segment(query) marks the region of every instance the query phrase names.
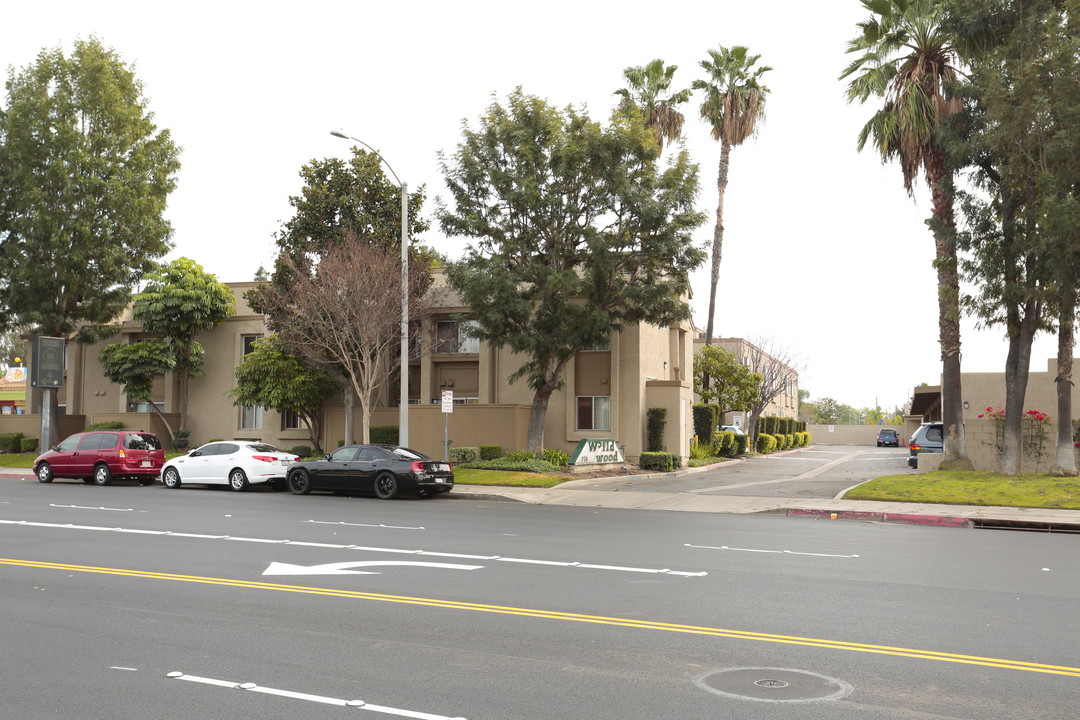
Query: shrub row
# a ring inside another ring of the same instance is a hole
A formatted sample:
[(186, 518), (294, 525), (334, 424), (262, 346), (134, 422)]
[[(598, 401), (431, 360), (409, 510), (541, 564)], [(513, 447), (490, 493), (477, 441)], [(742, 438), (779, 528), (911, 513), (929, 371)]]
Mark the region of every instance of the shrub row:
[(761, 454), (785, 450), (793, 448), (804, 447), (809, 445), (811, 437), (809, 433), (803, 432), (798, 432), (791, 434), (778, 434), (774, 435), (766, 433), (759, 433), (757, 437), (756, 446), (756, 451)]
[(501, 458), (460, 464), (458, 467), (470, 469), (480, 469), (544, 473), (558, 472), (559, 467), (547, 461), (535, 459), (527, 459), (521, 460), (513, 458), (508, 455)]
[(27, 453), (36, 451), (38, 446), (38, 442), (37, 438), (30, 438), (24, 437), (22, 433), (6, 433), (0, 435), (0, 453)]
[(662, 452), (645, 452), (640, 455), (639, 461), (639, 465), (642, 470), (648, 470), (671, 471), (681, 469), (682, 465), (680, 456), (674, 453)]
[(806, 431), (806, 422), (787, 417), (765, 416), (758, 419), (757, 428), (757, 434), (764, 433), (771, 435), (792, 435), (796, 433)]
[(719, 405), (715, 404), (704, 404), (700, 403), (694, 405), (692, 409), (694, 433), (697, 437), (700, 443), (707, 443), (713, 436), (714, 431), (719, 427), (722, 413)]
[(512, 451), (504, 456), (502, 447), (498, 445), (487, 445), (478, 447), (461, 446), (451, 448), (449, 452), (450, 460), (453, 464), (478, 469), (511, 469), (502, 466), (487, 468), (484, 464), (501, 462), (521, 464), (540, 462), (551, 467), (539, 471), (545, 472), (565, 467), (569, 461), (569, 455), (561, 450), (549, 448), (537, 453), (521, 450)]

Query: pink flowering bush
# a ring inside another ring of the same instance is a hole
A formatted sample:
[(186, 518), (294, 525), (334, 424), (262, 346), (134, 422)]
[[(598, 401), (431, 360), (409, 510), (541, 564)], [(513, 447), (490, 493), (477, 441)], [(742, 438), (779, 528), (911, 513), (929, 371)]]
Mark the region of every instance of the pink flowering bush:
[[(1034, 459), (1036, 466), (1036, 473), (1042, 460), (1045, 456), (1045, 446), (1048, 434), (1048, 427), (1050, 423), (1050, 416), (1038, 410), (1025, 410), (1022, 416), (1022, 451), (1024, 456)], [(994, 420), (996, 431), (996, 452), (999, 465), (1002, 459), (1004, 448), (1004, 437), (1005, 409), (988, 406), (985, 412), (977, 416), (981, 419), (985, 418)], [(1080, 447), (1079, 441), (1076, 447)]]

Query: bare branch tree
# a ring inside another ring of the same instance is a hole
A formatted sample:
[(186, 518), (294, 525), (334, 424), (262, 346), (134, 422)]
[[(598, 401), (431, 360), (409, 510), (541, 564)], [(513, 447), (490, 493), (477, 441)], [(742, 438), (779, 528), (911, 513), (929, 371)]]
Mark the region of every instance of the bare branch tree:
[[(396, 362), (392, 351), (400, 342), (401, 301), (400, 260), (396, 253), (375, 246), (352, 235), (317, 261), (309, 257), (297, 260), (283, 254), (278, 260), (293, 279), (289, 287), (267, 286), (263, 298), (274, 328), (289, 351), (312, 364), (324, 367), (351, 387), (359, 401), (361, 412), (361, 442), (370, 442), (370, 418), (380, 386), (387, 381)], [(419, 320), (430, 313), (431, 303), (414, 295), (410, 299), (410, 320)], [(422, 265), (410, 263), (410, 288), (426, 287), (429, 270)]]
[(751, 415), (749, 420), (748, 431), (755, 436), (758, 419), (767, 406), (790, 389), (793, 392), (803, 365), (801, 358), (788, 348), (777, 345), (773, 340), (766, 338), (757, 338), (746, 343), (745, 361), (750, 370), (762, 376), (758, 400), (750, 408)]

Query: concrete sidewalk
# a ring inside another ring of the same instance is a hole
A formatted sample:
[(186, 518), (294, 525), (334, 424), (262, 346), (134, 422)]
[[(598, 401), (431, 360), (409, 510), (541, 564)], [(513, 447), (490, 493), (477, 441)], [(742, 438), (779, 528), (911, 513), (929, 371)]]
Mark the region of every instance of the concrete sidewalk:
[[(708, 468), (697, 468), (667, 474), (626, 475), (604, 479), (573, 480), (552, 488), (532, 488), (501, 486), (458, 485), (442, 498), (481, 501), (504, 501), (567, 506), (737, 514), (769, 514), (841, 520), (856, 520), (961, 527), (991, 527), (1062, 532), (1080, 532), (1080, 510), (1070, 510), (866, 501), (837, 498), (831, 499), (756, 497), (680, 492), (667, 493), (626, 491), (620, 488), (603, 489), (603, 485), (691, 473)], [(0, 479), (34, 479), (30, 469), (0, 468)]]

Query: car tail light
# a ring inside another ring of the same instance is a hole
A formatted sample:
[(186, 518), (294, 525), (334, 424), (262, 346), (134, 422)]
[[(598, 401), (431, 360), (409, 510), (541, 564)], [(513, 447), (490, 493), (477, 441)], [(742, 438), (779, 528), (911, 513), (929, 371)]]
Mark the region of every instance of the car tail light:
[(421, 461), (412, 461), (411, 464), (411, 471), (415, 473), (424, 473), (425, 471), (424, 463)]
[(917, 450), (919, 450), (921, 446), (919, 444), (915, 443), (911, 443), (909, 446), (911, 450), (919, 451)]
[(273, 456), (257, 455), (253, 455), (251, 459), (266, 462), (273, 462), (279, 459)]

